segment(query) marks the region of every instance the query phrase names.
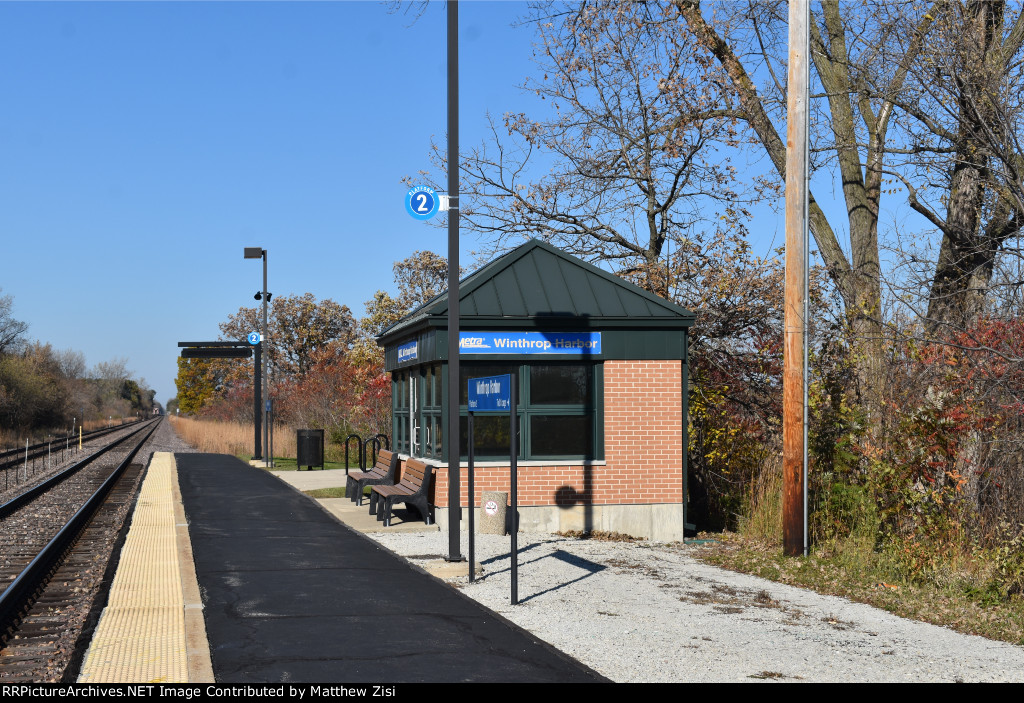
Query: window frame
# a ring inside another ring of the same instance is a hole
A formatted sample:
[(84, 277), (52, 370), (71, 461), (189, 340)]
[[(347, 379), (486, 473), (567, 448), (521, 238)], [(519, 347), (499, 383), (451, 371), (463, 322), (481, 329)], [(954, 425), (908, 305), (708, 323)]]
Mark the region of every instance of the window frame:
[[(504, 367), (499, 373), (515, 370), (517, 377), (517, 413), (520, 439), (518, 459), (524, 461), (546, 461), (557, 463), (604, 461), (604, 385), (603, 360), (533, 360), (476, 360), (460, 362), (460, 376), (471, 378), (475, 368), (481, 369), (479, 375), (493, 375), (494, 366)], [(406, 367), (392, 372), (393, 448), (400, 453), (425, 459), (447, 461), (448, 419), (441, 401), (447, 394), (448, 363), (435, 363)], [(530, 368), (535, 366), (584, 366), (588, 369), (591, 394), (591, 403), (533, 405), (530, 392)], [(581, 454), (540, 454), (532, 452), (533, 436), (532, 419), (539, 416), (589, 417), (591, 424), (591, 451)], [(420, 453), (413, 454), (412, 438), (409, 433), (410, 415), (420, 430)], [(507, 459), (507, 454), (476, 454), (476, 460), (488, 462)], [(462, 427), (468, 417), (468, 407), (460, 402), (459, 442), (463, 436)], [(409, 408), (411, 382), (416, 384), (417, 408)], [(433, 384), (433, 392), (428, 391), (428, 380)], [(436, 441), (438, 429), (441, 433), (441, 442)], [(496, 413), (476, 413), (477, 417)], [(464, 389), (460, 383), (460, 400)], [(462, 454), (461, 459), (468, 459), (468, 454)]]
[[(535, 361), (509, 360), (460, 362), (460, 376), (471, 378), (472, 369), (498, 365), (515, 368), (517, 375), (517, 415), (520, 439), (518, 459), (525, 461), (548, 461), (560, 463), (579, 461), (600, 461), (604, 459), (604, 431), (603, 362), (574, 360), (565, 361), (544, 359)], [(530, 390), (530, 368), (535, 366), (584, 366), (588, 369), (592, 399), (590, 403), (533, 405)], [(590, 417), (592, 435), (590, 451), (583, 454), (541, 454), (533, 452), (533, 436), (532, 419), (537, 416)], [(507, 453), (490, 455), (475, 453), (476, 458), (483, 461), (501, 460), (508, 457)], [(468, 406), (460, 402), (460, 424), (459, 436), (460, 446), (463, 438), (462, 418), (468, 418)], [(460, 401), (464, 384), (460, 378)], [(475, 416), (496, 414), (494, 413), (475, 413)], [(460, 453), (460, 458), (466, 459), (469, 455)], [(485, 370), (481, 375), (492, 375)]]

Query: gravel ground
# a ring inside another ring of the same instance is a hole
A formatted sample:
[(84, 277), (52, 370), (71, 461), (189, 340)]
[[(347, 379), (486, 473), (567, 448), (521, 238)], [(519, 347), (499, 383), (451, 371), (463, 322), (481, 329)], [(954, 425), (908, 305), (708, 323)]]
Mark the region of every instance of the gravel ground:
[[(551, 534), (519, 534), (519, 605), (510, 605), (510, 538), (484, 534), (477, 537), (476, 558), (486, 572), (471, 585), (466, 577), (450, 580), (462, 592), (617, 682), (720, 682), (762, 679), (832, 682), (939, 682), (1024, 681), (1024, 648), (897, 617), (877, 608), (705, 565), (691, 556), (698, 547), (639, 542), (632, 543), (573, 539)], [(372, 533), (367, 536), (419, 564), (447, 554), (447, 533)], [(468, 555), (468, 543), (463, 536), (463, 556)]]
[[(933, 625), (900, 618), (873, 607), (713, 567), (692, 558), (697, 546), (570, 539), (555, 534), (519, 534), (518, 605), (510, 605), (510, 537), (478, 535), (475, 558), (485, 572), (471, 585), (466, 577), (448, 580), (468, 596), (617, 682), (714, 682), (768, 680), (831, 682), (1024, 682), (1024, 647), (962, 634)], [(447, 532), (380, 532), (366, 535), (391, 550), (421, 565), (447, 555)], [(196, 451), (175, 436), (166, 422), (154, 436), (162, 451), (185, 452)], [(468, 555), (468, 540), (463, 534), (462, 555)]]
[(165, 418), (147, 444), (145, 449), (147, 453), (146, 460), (148, 464), (152, 452), (196, 453), (197, 450), (179, 438), (173, 429), (169, 418)]

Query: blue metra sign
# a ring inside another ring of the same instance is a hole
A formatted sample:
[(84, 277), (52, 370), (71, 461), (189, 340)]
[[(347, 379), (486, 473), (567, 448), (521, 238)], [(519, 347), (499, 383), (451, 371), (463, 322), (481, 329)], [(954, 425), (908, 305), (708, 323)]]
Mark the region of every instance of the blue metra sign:
[(418, 357), (418, 341), (416, 340), (397, 346), (397, 359), (399, 363), (416, 360)]
[(468, 379), (468, 411), (475, 412), (509, 412), (511, 401), (510, 393), (511, 385), (511, 375), (473, 378)]
[(407, 211), (412, 217), (422, 220), (427, 220), (437, 213), (440, 205), (440, 198), (437, 193), (432, 187), (423, 185), (417, 185), (410, 189), (406, 195), (405, 202)]
[(256, 332), (252, 332), (246, 337), (250, 345), (255, 345), (261, 342), (261, 337), (260, 333)]
[(546, 354), (601, 355), (601, 333), (531, 332), (496, 332), (460, 331), (460, 354), (510, 354), (523, 355)]

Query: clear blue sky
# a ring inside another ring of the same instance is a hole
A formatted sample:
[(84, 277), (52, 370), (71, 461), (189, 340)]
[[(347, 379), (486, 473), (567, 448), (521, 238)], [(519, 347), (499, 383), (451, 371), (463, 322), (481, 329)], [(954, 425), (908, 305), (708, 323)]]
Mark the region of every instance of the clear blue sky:
[[(166, 401), (175, 395), (177, 341), (217, 339), (219, 323), (243, 306), (252, 306), (262, 275), (260, 262), (242, 259), (243, 247), (256, 246), (269, 250), (269, 288), (274, 295), (311, 293), (346, 304), (358, 318), (376, 289), (394, 290), (391, 264), (420, 248), (446, 254), (446, 234), (405, 214), (403, 177), (428, 168), (431, 137), (443, 145), (446, 126), (445, 3), (433, 1), (418, 22), (377, 2), (0, 2), (0, 289), (14, 298), (14, 316), (30, 323), (29, 338), (84, 352), (89, 366), (120, 357)], [(464, 150), (485, 138), (486, 115), (520, 110), (539, 117), (544, 105), (517, 87), (537, 70), (532, 62), (533, 27), (512, 27), (527, 9), (524, 1), (460, 3), (461, 139)], [(770, 212), (756, 223), (764, 250), (782, 243)], [(479, 242), (464, 232), (462, 264)]]
[[(242, 259), (244, 246), (262, 246), (269, 251), (269, 289), (276, 295), (306, 293), (347, 304), (358, 318), (376, 288), (393, 289), (391, 264), (418, 249), (446, 252), (446, 234), (406, 215), (402, 177), (427, 168), (431, 136), (443, 143), (446, 125), (445, 5), (433, 2), (417, 23), (377, 2), (4, 3), (0, 3), (0, 231), (2, 245), (1, 294), (14, 296), (14, 316), (30, 323), (29, 338), (84, 352), (90, 365), (120, 356), (155, 389), (161, 403), (175, 395), (177, 341), (217, 339), (219, 322), (252, 300), (261, 283), (261, 263)], [(462, 144), (480, 142), (486, 110), (498, 115), (533, 104), (517, 87), (531, 71), (532, 29), (510, 26), (527, 7), (520, 2), (464, 2), (460, 6)], [(467, 237), (464, 258), (476, 244)]]

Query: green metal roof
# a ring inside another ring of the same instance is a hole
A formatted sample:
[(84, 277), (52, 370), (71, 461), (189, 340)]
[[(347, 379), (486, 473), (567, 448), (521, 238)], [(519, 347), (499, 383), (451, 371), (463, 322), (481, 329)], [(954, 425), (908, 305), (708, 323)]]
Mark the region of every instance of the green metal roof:
[[(534, 328), (540, 326), (630, 327), (637, 328), (688, 328), (695, 322), (693, 313), (537, 239), (531, 240), (489, 263), (460, 281), (460, 325)], [(423, 327), (447, 326), (448, 295), (445, 291), (384, 331), (378, 339), (381, 344), (391, 344)]]

